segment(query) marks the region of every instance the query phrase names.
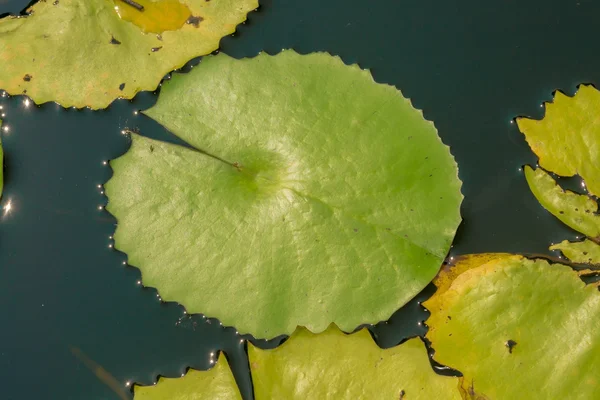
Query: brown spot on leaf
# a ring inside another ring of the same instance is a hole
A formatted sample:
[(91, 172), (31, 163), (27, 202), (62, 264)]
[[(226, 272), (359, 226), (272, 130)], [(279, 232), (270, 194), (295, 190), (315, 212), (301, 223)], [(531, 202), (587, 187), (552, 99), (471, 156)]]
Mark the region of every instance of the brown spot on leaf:
[(155, 47), (151, 49), (152, 52), (156, 52), (160, 50), (161, 48), (162, 50), (162, 46), (158, 46), (160, 47)]
[(401, 390), (399, 396), (399, 400), (404, 400), (405, 398), (406, 392), (403, 390)]
[(23, 81), (28, 82), (30, 82), (32, 78), (33, 77), (29, 74), (27, 74), (23, 77)]
[(505, 345), (508, 349), (510, 354), (512, 354), (513, 349), (517, 344), (517, 342), (513, 340), (509, 339), (505, 344)]
[(123, 83), (119, 85), (119, 89), (120, 91), (124, 90), (125, 86), (125, 83)]
[(110, 44), (119, 45), (122, 43), (113, 36), (111, 38)]
[(195, 16), (191, 15), (186, 21), (186, 23), (192, 25), (196, 27), (198, 27), (201, 21), (202, 23), (203, 19), (203, 18), (199, 16)]
[(471, 385), (469, 385), (465, 390), (464, 383), (465, 385), (464, 377), (462, 377), (461, 379), (460, 377), (461, 386), (460, 384), (459, 389), (461, 393), (463, 399), (470, 400), (489, 400), (488, 397), (481, 393), (476, 392), (474, 384), (474, 381), (471, 381)]

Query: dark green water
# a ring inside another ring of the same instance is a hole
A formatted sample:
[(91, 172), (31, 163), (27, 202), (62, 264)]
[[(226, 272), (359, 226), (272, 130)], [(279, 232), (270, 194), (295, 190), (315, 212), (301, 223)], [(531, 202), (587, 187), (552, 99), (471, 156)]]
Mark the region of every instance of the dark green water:
[[(65, 110), (53, 104), (25, 107), (23, 97), (0, 98), (9, 131), (1, 133), (5, 151), (5, 191), (0, 207), (11, 201), (13, 212), (0, 218), (0, 375), (2, 379), (1, 399), (118, 399), (68, 350), (75, 345), (124, 384), (127, 380), (151, 385), (159, 375), (178, 376), (188, 367), (208, 369), (210, 352), (226, 351), (248, 399), (251, 391), (244, 346), (233, 328), (224, 328), (214, 319), (184, 317), (180, 306), (158, 302), (156, 291), (138, 286), (139, 271), (122, 265), (126, 256), (108, 248), (116, 220), (97, 208), (107, 201), (96, 186), (105, 182), (112, 172), (102, 162), (125, 153), (129, 140), (119, 133), (124, 127), (139, 128), (144, 134), (165, 140), (177, 140), (154, 122), (133, 112), (148, 107), (156, 100), (155, 94), (143, 93), (132, 102), (116, 101), (107, 111)], [(555, 88), (573, 94), (579, 82), (600, 83), (600, 55), (594, 46), (594, 38), (600, 37), (600, 3), (587, 0), (474, 1), (448, 2), (428, 0), (339, 0), (319, 1), (263, 0), (262, 6), (236, 34), (223, 40), (221, 50), (236, 57), (252, 56), (263, 50), (273, 54), (286, 47), (302, 52), (327, 51), (372, 70), (376, 80), (398, 86), (435, 123), (459, 164), (465, 199), (462, 210), (464, 220), (450, 254), (498, 251), (548, 254), (547, 244), (577, 235), (547, 214), (537, 203), (526, 187), (520, 166), (537, 162), (511, 119), (518, 115), (543, 116), (542, 102), (550, 100)], [(408, 336), (423, 333), (426, 314), (415, 300), (386, 322), (372, 328), (376, 340), (384, 347), (395, 345)], [(28, 1), (0, 1), (0, 12), (18, 12)], [(420, 301), (431, 293), (431, 287), (419, 297)], [(280, 341), (260, 345), (274, 346)]]

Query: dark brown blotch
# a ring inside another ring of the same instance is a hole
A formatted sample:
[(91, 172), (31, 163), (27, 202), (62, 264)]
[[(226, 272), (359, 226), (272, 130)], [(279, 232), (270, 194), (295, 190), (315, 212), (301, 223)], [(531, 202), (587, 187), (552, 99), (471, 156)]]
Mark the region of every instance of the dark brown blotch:
[(196, 27), (198, 27), (201, 21), (202, 23), (203, 19), (203, 18), (199, 16), (194, 16), (192, 15), (187, 19), (186, 23), (192, 25)]
[(23, 81), (28, 82), (30, 82), (33, 77), (29, 74), (27, 74), (23, 77)]
[(508, 349), (510, 354), (512, 354), (514, 348), (517, 344), (517, 342), (511, 339), (509, 339), (505, 344), (505, 345)]

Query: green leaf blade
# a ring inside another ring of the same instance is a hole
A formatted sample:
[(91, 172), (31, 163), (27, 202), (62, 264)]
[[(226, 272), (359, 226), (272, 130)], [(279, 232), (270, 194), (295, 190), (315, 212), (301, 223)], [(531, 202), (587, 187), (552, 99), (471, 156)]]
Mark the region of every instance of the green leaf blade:
[(588, 196), (562, 190), (550, 175), (541, 169), (533, 170), (530, 166), (525, 166), (525, 175), (531, 191), (543, 207), (567, 225), (591, 238), (600, 238), (600, 216), (597, 215), (598, 206), (596, 202)]
[(89, 107), (93, 109), (103, 108), (119, 97), (131, 98), (140, 90), (154, 90), (166, 73), (182, 66), (194, 57), (208, 54), (217, 49), (221, 38), (234, 32), (236, 25), (245, 20), (247, 13), (258, 6), (257, 0), (224, 0), (212, 2), (201, 0), (181, 0), (191, 11), (193, 15), (203, 17), (198, 26), (186, 24), (178, 30), (166, 31), (160, 35), (145, 33), (132, 23), (121, 20), (115, 10), (113, 0), (62, 0), (58, 2), (41, 1), (32, 6), (32, 13), (26, 17), (14, 18), (10, 16), (0, 19), (0, 30), (2, 37), (0, 44), (0, 58), (3, 62), (3, 67), (0, 71), (0, 87), (12, 94), (27, 94), (37, 105), (53, 100), (65, 107)]
[[(528, 398), (567, 398), (582, 399), (593, 398), (600, 387), (596, 372), (600, 359), (600, 324), (597, 317), (600, 312), (600, 295), (596, 284), (586, 286), (571, 268), (558, 264), (549, 265), (545, 260), (530, 260), (516, 255), (499, 255), (482, 260), (476, 256), (465, 256), (456, 266), (461, 272), (423, 304), (433, 313), (427, 322), (430, 329), (427, 336), (435, 350), (435, 360), (463, 372), (463, 390), (491, 399)], [(443, 279), (444, 271), (438, 279)]]
[(600, 245), (590, 240), (587, 239), (581, 242), (574, 242), (564, 241), (550, 247), (551, 250), (559, 250), (570, 260), (577, 263), (600, 265)]
[(457, 378), (437, 375), (433, 371), (429, 362), (426, 349), (421, 340), (415, 338), (393, 348), (382, 350), (374, 342), (365, 328), (348, 336), (333, 326), (320, 334), (313, 334), (301, 328), (283, 345), (273, 350), (261, 350), (249, 344), (249, 355), (256, 400), (275, 399), (385, 399), (460, 399)]
[(220, 355), (216, 365), (207, 371), (189, 370), (183, 377), (171, 378), (161, 377), (155, 386), (134, 386), (134, 400), (192, 400), (199, 399), (222, 400), (241, 400), (242, 398), (226, 358)]
[[(156, 287), (163, 299), (181, 302), (188, 311), (211, 315), (241, 331), (268, 338), (293, 332), (298, 324), (318, 333), (333, 322), (349, 332), (362, 323), (383, 321), (425, 287), (438, 271), (460, 221), (459, 207), (462, 199), (456, 164), (434, 129), (394, 88), (374, 83), (369, 74), (325, 54), (304, 56), (288, 51), (275, 57), (262, 55), (250, 60), (237, 61), (223, 55), (206, 59), (192, 73), (174, 77), (162, 90), (158, 105), (145, 112), (200, 151), (192, 150), (135, 136), (129, 153), (111, 163), (116, 175), (107, 183), (108, 210), (118, 218), (115, 247), (129, 254), (129, 263), (141, 269), (144, 284)], [(337, 79), (338, 91), (320, 85)]]
[(524, 134), (529, 145), (539, 158), (540, 165), (545, 169), (562, 176), (571, 176), (578, 174), (586, 181), (589, 192), (597, 196), (600, 195), (600, 127), (597, 117), (600, 106), (600, 92), (591, 85), (581, 85), (575, 96), (569, 97), (557, 90), (553, 103), (546, 103), (546, 114), (543, 120), (534, 120), (527, 118), (518, 118), (517, 123), (520, 129)]

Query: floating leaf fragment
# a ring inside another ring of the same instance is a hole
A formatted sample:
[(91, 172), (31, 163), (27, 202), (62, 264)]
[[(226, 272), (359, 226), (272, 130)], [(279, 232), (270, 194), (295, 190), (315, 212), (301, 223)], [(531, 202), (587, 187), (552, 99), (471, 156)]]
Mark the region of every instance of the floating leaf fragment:
[(600, 238), (600, 216), (597, 215), (598, 205), (596, 201), (588, 196), (575, 193), (568, 191), (564, 191), (551, 176), (540, 168), (533, 170), (530, 166), (525, 166), (525, 175), (531, 191), (543, 207), (567, 225), (591, 238)]
[(207, 371), (202, 371), (190, 369), (183, 377), (173, 378), (160, 377), (156, 385), (152, 386), (134, 386), (134, 400), (198, 400), (202, 399), (219, 400), (229, 400), (242, 399), (234, 378), (226, 358), (220, 354), (216, 365)]
[[(25, 93), (38, 104), (54, 100), (63, 106), (103, 108), (119, 97), (131, 98), (140, 90), (154, 90), (166, 73), (182, 66), (194, 57), (208, 54), (217, 49), (221, 38), (234, 32), (237, 25), (246, 19), (246, 14), (258, 6), (257, 0), (221, 0), (217, 1), (193, 0), (161, 0), (157, 2), (139, 1), (150, 7), (141, 12), (123, 2), (118, 8), (125, 19), (119, 17), (113, 0), (61, 0), (60, 2), (40, 1), (31, 7), (29, 15), (20, 17), (6, 16), (0, 20), (0, 58), (4, 67), (0, 70), (0, 87), (11, 94)], [(184, 16), (201, 22), (192, 24), (182, 23), (184, 8), (192, 13)], [(167, 28), (175, 28), (156, 34), (143, 31), (155, 32)], [(160, 47), (161, 51), (151, 51)]]
[(549, 248), (552, 250), (559, 250), (569, 259), (574, 262), (579, 263), (600, 265), (600, 245), (590, 240), (587, 239), (581, 242), (574, 242), (564, 241)]
[(581, 85), (575, 96), (569, 97), (557, 90), (553, 103), (546, 103), (546, 116), (541, 120), (535, 120), (527, 118), (517, 118), (518, 127), (524, 134), (528, 143), (539, 159), (540, 166), (561, 176), (571, 176), (578, 174), (586, 181), (589, 192), (597, 196), (600, 194), (600, 92), (591, 85)]
[(551, 265), (543, 260), (531, 260), (515, 255), (488, 255), (464, 256), (455, 266), (462, 272), (455, 274), (451, 282), (444, 278), (453, 267), (443, 270), (434, 283), (441, 282), (442, 289), (423, 304), (431, 311), (428, 336), (434, 349), (436, 361), (457, 369), (463, 373), (462, 388), (464, 398), (503, 399), (594, 399), (600, 389), (597, 373), (600, 363), (600, 295), (597, 284), (585, 285), (571, 268), (560, 264)]
[(128, 254), (130, 264), (140, 268), (144, 285), (156, 287), (164, 300), (181, 302), (191, 314), (201, 312), (260, 338), (292, 333), (298, 325), (320, 333), (333, 321), (344, 330), (353, 331), (359, 324), (383, 321), (430, 283), (446, 255), (460, 220), (459, 208), (462, 199), (456, 164), (434, 128), (394, 87), (375, 83), (369, 73), (324, 53), (301, 56), (290, 50), (274, 56), (263, 54), (252, 59), (236, 60), (222, 54), (206, 58), (190, 73), (175, 76), (163, 86), (157, 105), (145, 112), (189, 144), (193, 149), (155, 141), (133, 134), (131, 150), (111, 164), (115, 175), (106, 185), (110, 211), (118, 220), (114, 247)]
[(391, 400), (406, 399), (459, 399), (458, 378), (438, 375), (432, 369), (424, 343), (419, 339), (413, 338), (396, 347), (385, 349), (378, 348), (366, 328), (350, 335), (343, 334), (337, 327), (332, 326), (321, 334), (313, 334), (303, 328), (299, 328), (284, 345), (272, 350), (261, 350), (249, 343), (248, 351), (256, 400), (283, 399), (349, 399), (387, 399)]

